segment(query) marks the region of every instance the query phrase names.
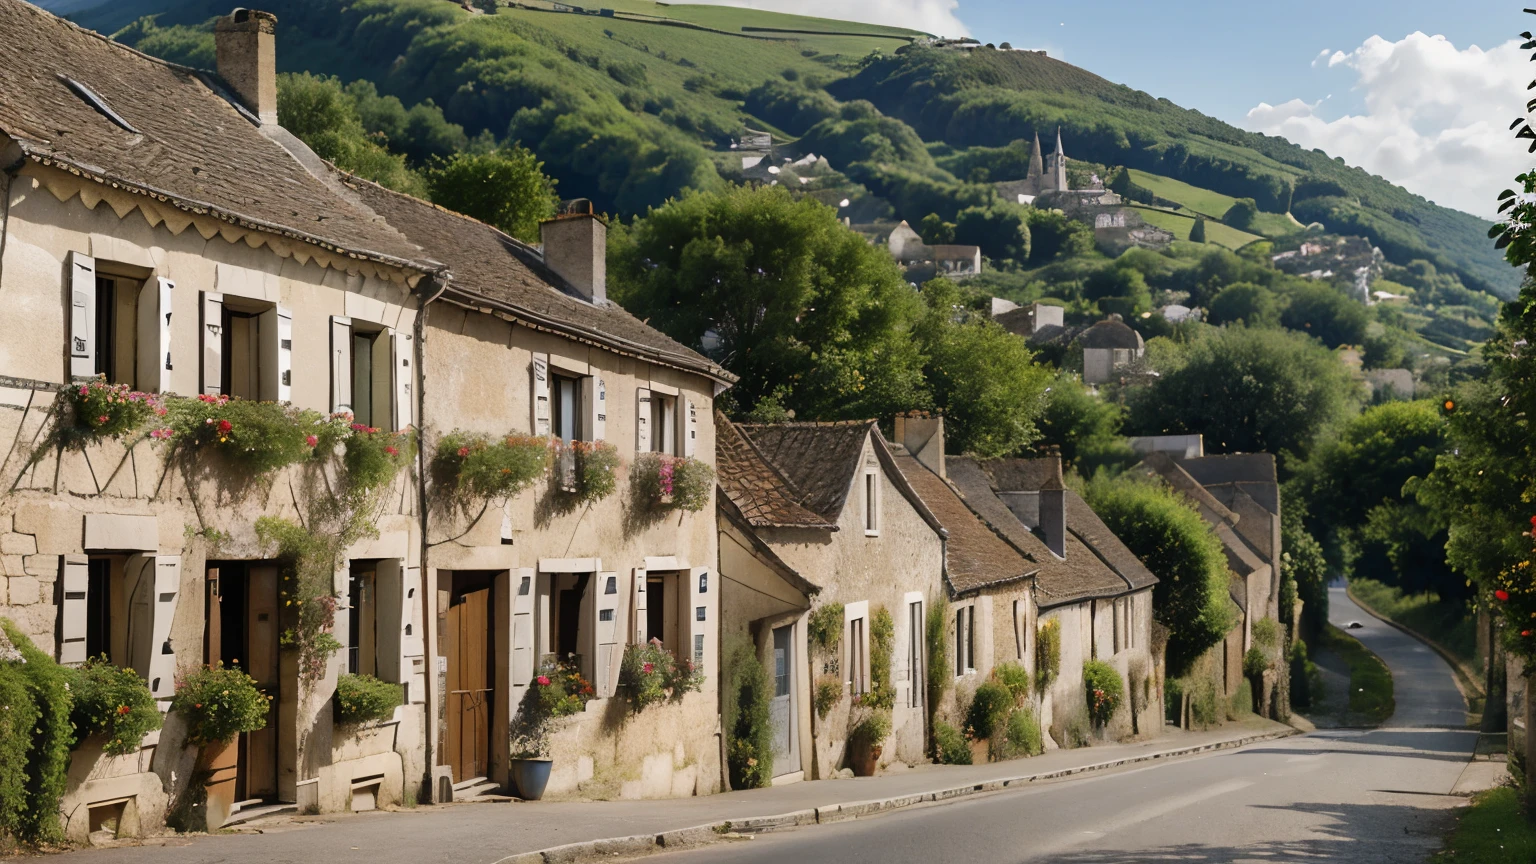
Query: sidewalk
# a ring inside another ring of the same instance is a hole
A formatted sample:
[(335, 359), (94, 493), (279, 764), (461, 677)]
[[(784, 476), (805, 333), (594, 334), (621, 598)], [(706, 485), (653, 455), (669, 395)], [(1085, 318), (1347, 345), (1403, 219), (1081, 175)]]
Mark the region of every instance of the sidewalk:
[[(140, 846), (66, 853), (54, 860), (127, 864), (212, 864), (216, 862), (277, 864), (322, 861), (326, 864), (409, 864), (450, 859), (461, 864), (491, 864), (574, 843), (582, 847), (518, 861), (559, 861), (599, 853), (640, 852), (656, 846), (658, 834), (668, 846), (711, 838), (720, 830), (750, 831), (851, 818), (881, 810), (1037, 782), (1205, 750), (1224, 749), (1296, 733), (1290, 726), (1255, 718), (1205, 732), (1176, 730), (1154, 741), (1052, 752), (1035, 758), (972, 766), (927, 766), (869, 778), (807, 782), (697, 798), (645, 801), (489, 803), (421, 807), (403, 811), (293, 818), (269, 825), (254, 824), (265, 833), (155, 838)], [(591, 843), (627, 839), (595, 849)], [(686, 832), (727, 822), (732, 826)]]

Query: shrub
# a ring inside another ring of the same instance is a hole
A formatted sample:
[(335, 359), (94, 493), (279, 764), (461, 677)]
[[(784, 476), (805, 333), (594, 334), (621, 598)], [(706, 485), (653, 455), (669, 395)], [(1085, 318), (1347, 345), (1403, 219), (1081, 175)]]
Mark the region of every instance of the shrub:
[(894, 624), (891, 614), (884, 606), (876, 608), (871, 617), (869, 635), (869, 656), (871, 683), (871, 691), (861, 697), (861, 704), (873, 708), (891, 710), (895, 703), (895, 693), (891, 680), (891, 657), (894, 639)]
[(355, 724), (386, 721), (392, 718), (395, 710), (403, 701), (403, 685), (382, 681), (370, 675), (343, 674), (338, 677), (333, 705), (335, 721), (340, 724)]
[(1264, 651), (1256, 645), (1244, 653), (1243, 668), (1244, 675), (1254, 679), (1270, 668), (1270, 662)]
[[(64, 392), (74, 423), (65, 433), (64, 444), (79, 444), (106, 438), (121, 438), (137, 432), (153, 419), (167, 415), (167, 410), (158, 396), (133, 390), (125, 385), (113, 385), (97, 379), (89, 382), (67, 388)], [(156, 429), (155, 438), (169, 438), (169, 430)]]
[(440, 482), (451, 482), (459, 492), (481, 499), (506, 499), (522, 491), (546, 473), (550, 458), (550, 443), (546, 438), (510, 435), (494, 441), (485, 436), (455, 430), (439, 439), (434, 461), (434, 473)]
[(1043, 735), (1039, 722), (1031, 708), (1026, 706), (1014, 709), (1008, 716), (1001, 747), (994, 747), (994, 752), (1000, 759), (1012, 759), (1037, 755), (1044, 751)]
[(197, 447), (216, 453), (253, 476), (262, 476), (300, 462), (315, 454), (324, 455), (342, 435), (337, 418), (272, 402), (264, 402), (203, 394), (191, 399), (175, 399), (168, 403), (169, 424), (179, 445)]
[(57, 842), (63, 838), (58, 806), (66, 787), (70, 748), (74, 740), (69, 672), (36, 646), (8, 619), (0, 619), (0, 629), (20, 658), (20, 663), (0, 657), (0, 693), (12, 711), (0, 711), (0, 715), (17, 714), (0, 720), (0, 768), (0, 816), (0, 827), (20, 841), (31, 843)]
[(669, 499), (671, 507), (692, 512), (699, 512), (707, 506), (714, 486), (715, 472), (710, 466), (696, 459), (655, 453), (644, 453), (637, 458), (632, 470), (633, 481), (638, 487), (640, 498), (654, 507), (666, 506)]
[(618, 451), (615, 445), (600, 441), (595, 442), (575, 441), (571, 445), (575, 460), (576, 494), (581, 501), (595, 501), (604, 499), (613, 493), (617, 487), (616, 473), (619, 462)]
[(1059, 676), (1061, 649), (1060, 623), (1055, 619), (1048, 619), (1038, 627), (1036, 643), (1036, 687), (1042, 693), (1046, 692)]
[(216, 743), (231, 743), (239, 734), (264, 728), (267, 722), (270, 697), (259, 691), (256, 681), (238, 668), (226, 668), (219, 664), (199, 669), (178, 681), (171, 707), (187, 723), (187, 743), (199, 746)]
[(844, 621), (844, 606), (840, 603), (827, 603), (810, 614), (808, 622), (808, 634), (812, 647), (827, 653), (835, 653), (840, 644)]
[(949, 606), (947, 598), (942, 591), (928, 609), (926, 625), (926, 636), (928, 659), (927, 675), (928, 705), (930, 712), (936, 709), (945, 692), (952, 682), (947, 633), (949, 614)]
[(727, 735), (727, 762), (732, 789), (758, 788), (770, 785), (773, 774), (773, 745), (770, 709), (773, 682), (767, 669), (758, 656), (754, 645), (746, 638), (738, 638), (727, 649), (724, 667), (724, 687), (723, 722)]
[(693, 667), (692, 662), (686, 658), (678, 659), (655, 638), (644, 645), (631, 645), (626, 648), (621, 665), (619, 684), (625, 687), (632, 710), (637, 712), (664, 700), (678, 702), (686, 692), (697, 692), (702, 689), (704, 674)]
[(1120, 674), (1108, 663), (1096, 659), (1084, 662), (1083, 673), (1086, 701), (1090, 719), (1095, 726), (1102, 728), (1112, 719), (1124, 695), (1124, 685)]
[(1016, 705), (1022, 705), (1024, 701), (1030, 694), (1031, 678), (1028, 671), (1022, 664), (1014, 662), (1005, 662), (995, 666), (990, 677), (1008, 689)]
[(819, 676), (816, 681), (813, 700), (819, 718), (824, 720), (833, 707), (842, 699), (844, 687), (839, 675), (828, 674)]
[(1215, 683), (1207, 678), (1199, 678), (1186, 687), (1190, 697), (1190, 705), (1191, 725), (1203, 729), (1207, 729), (1220, 724), (1224, 718), (1221, 712), (1220, 700)]
[(365, 493), (384, 486), (392, 481), (399, 471), (407, 465), (415, 454), (415, 435), (409, 431), (397, 433), (384, 432), (376, 428), (353, 423), (352, 434), (345, 439), (342, 463), (350, 491)]
[(1240, 683), (1237, 689), (1232, 695), (1227, 706), (1227, 720), (1237, 720), (1253, 712), (1254, 696), (1251, 682), (1245, 678)]
[(850, 741), (862, 741), (871, 746), (878, 746), (889, 736), (892, 730), (892, 716), (888, 710), (877, 709), (868, 712), (850, 729), (849, 737)]
[(107, 740), (103, 748), (104, 753), (115, 756), (137, 753), (146, 734), (161, 727), (161, 714), (148, 687), (134, 670), (113, 665), (104, 657), (92, 659), (70, 674), (73, 705), (71, 717), (76, 737), (72, 746), (77, 747), (91, 734), (104, 734)]
[(965, 728), (970, 737), (977, 740), (990, 738), (1003, 728), (1009, 714), (1016, 704), (1013, 694), (1003, 684), (990, 680), (978, 685), (966, 713)]
[(933, 730), (935, 757), (941, 764), (960, 765), (972, 765), (972, 754), (968, 743), (962, 733), (952, 725), (937, 720), (933, 725)]

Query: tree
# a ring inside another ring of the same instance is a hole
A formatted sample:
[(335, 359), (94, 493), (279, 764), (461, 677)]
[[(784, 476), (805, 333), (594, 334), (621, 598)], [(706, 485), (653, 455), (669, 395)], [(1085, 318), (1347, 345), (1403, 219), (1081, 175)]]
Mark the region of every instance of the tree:
[(1189, 241), (1203, 244), (1207, 242), (1207, 229), (1205, 217), (1201, 216), (1196, 218), (1189, 234)]
[(932, 406), (923, 375), (923, 355), (911, 329), (924, 312), (922, 299), (908, 288), (891, 256), (840, 223), (835, 210), (809, 198), (797, 199), (781, 187), (734, 187), (725, 192), (692, 194), (670, 202), (609, 235), (609, 294), (634, 314), (686, 345), (699, 346), (708, 330), (721, 340), (713, 356), (742, 379), (724, 398), (725, 406), (745, 413), (768, 395), (803, 419), (890, 417), (898, 411)]
[(1068, 372), (1056, 375), (1047, 394), (1046, 404), (1038, 423), (1040, 435), (1037, 445), (1057, 446), (1066, 466), (1074, 468), (1084, 477), (1092, 477), (1100, 467), (1124, 467), (1134, 460), (1134, 453), (1121, 433), (1125, 410), (1113, 401), (1099, 398), (1089, 392), (1078, 377)]
[(553, 214), (558, 201), (552, 180), (543, 173), (541, 162), (528, 150), (515, 146), (484, 153), (458, 153), (448, 159), (436, 161), (426, 173), (434, 202), (494, 226), (508, 234), (530, 242), (538, 241), (540, 221)]
[(956, 224), (944, 221), (937, 213), (930, 213), (922, 219), (919, 226), (918, 232), (925, 244), (934, 245), (951, 244), (955, 242)]
[(1360, 388), (1336, 356), (1305, 337), (1284, 331), (1227, 327), (1215, 330), (1185, 346), (1172, 368), (1157, 367), (1163, 376), (1149, 386), (1130, 391), (1130, 427), (1137, 434), (1203, 434), (1207, 450), (1215, 453), (1244, 452), (1276, 453), (1283, 471), (1294, 459), (1306, 459), (1319, 433), (1353, 410), (1361, 398)]
[(1111, 531), (1160, 579), (1153, 591), (1154, 617), (1168, 629), (1167, 669), (1169, 677), (1181, 676), (1200, 655), (1221, 641), (1234, 623), (1228, 593), (1228, 572), (1224, 548), (1210, 525), (1182, 498), (1162, 484), (1125, 475), (1118, 478), (1098, 477), (1086, 485), (1085, 498)]
[(970, 207), (959, 211), (954, 229), (954, 236), (958, 241), (979, 246), (986, 256), (996, 259), (1011, 259), (1022, 263), (1030, 257), (1031, 237), (1027, 221), (1027, 209), (1014, 204), (1000, 203), (985, 207)]
[(278, 118), (281, 125), (311, 148), (315, 153), (343, 170), (392, 189), (426, 198), (427, 188), (421, 177), (407, 167), (403, 156), (391, 153), (369, 135), (364, 128), (355, 104), (344, 92), (338, 79), (305, 73), (293, 74), (278, 75)]
[(1361, 345), (1361, 354), (1363, 366), (1368, 369), (1381, 369), (1402, 368), (1409, 362), (1404, 342), (1404, 336), (1401, 330), (1388, 327), (1378, 334), (1367, 334)]
[(1027, 212), (1027, 220), (1031, 238), (1030, 265), (1040, 265), (1055, 260), (1062, 260), (1092, 253), (1095, 247), (1094, 233), (1091, 227), (1063, 215), (1060, 211), (1030, 208)]
[(1359, 343), (1365, 336), (1369, 317), (1364, 306), (1330, 285), (1313, 283), (1299, 289), (1292, 295), (1290, 303), (1281, 316), (1281, 323), (1287, 328), (1306, 333), (1319, 339), (1331, 348)]
[(1220, 325), (1238, 323), (1255, 328), (1276, 327), (1280, 321), (1275, 294), (1268, 289), (1252, 283), (1240, 282), (1223, 289), (1210, 303), (1208, 319), (1211, 323)]
[(1304, 526), (1307, 520), (1306, 501), (1303, 495), (1293, 493), (1292, 484), (1287, 483), (1282, 493), (1283, 504), (1281, 517), (1282, 577), (1294, 581), (1298, 598), (1302, 604), (1302, 630), (1307, 639), (1317, 638), (1328, 621), (1328, 567), (1322, 547)]
[(1251, 198), (1242, 198), (1236, 200), (1222, 217), (1223, 224), (1245, 231), (1252, 227), (1259, 211), (1256, 202)]
[(1035, 422), (1044, 409), (1051, 376), (1046, 368), (1035, 363), (1024, 339), (1007, 331), (988, 317), (970, 313), (961, 302), (961, 293), (952, 281), (938, 279), (924, 285), (923, 296), (929, 310), (915, 332), (926, 359), (923, 369), (935, 406), (946, 418), (946, 446), (954, 452), (972, 453), (983, 458), (996, 458), (1014, 454), (1038, 437)]

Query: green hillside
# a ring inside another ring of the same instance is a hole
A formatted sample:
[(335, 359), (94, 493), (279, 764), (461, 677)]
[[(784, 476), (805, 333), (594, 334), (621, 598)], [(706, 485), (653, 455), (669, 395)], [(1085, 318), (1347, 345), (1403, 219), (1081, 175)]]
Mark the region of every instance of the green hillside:
[[(1024, 177), (1028, 138), (1061, 125), (1071, 158), (1112, 171), (1122, 167), (1185, 215), (1207, 215), (1212, 242), (1229, 247), (1244, 238), (1213, 225), (1233, 198), (1253, 198), (1261, 209), (1254, 233), (1280, 237), (1309, 222), (1322, 222), (1330, 233), (1365, 235), (1399, 266), (1421, 259), (1475, 289), (1511, 296), (1518, 281), (1486, 239), (1487, 222), (1442, 207), (1317, 152), (1236, 128), (1033, 52), (980, 49), (966, 52), (923, 46), (916, 31), (726, 7), (609, 0), (591, 14), (556, 12), (547, 0), (523, 0), (492, 15), (470, 14), (446, 0), (270, 0), (262, 5), (279, 16), (279, 67), (371, 82), (408, 106), (429, 101), (470, 140), (518, 141), (538, 154), (566, 197), (586, 196), (607, 212), (636, 214), (691, 189), (712, 189), (743, 176), (731, 143), (750, 128), (774, 133), (779, 156), (824, 155), (834, 171), (800, 187), (825, 201), (851, 200), (855, 221), (958, 219), (965, 209), (1002, 207), (991, 183)], [(229, 10), (220, 0), (116, 0), (71, 17), (150, 53), (198, 66), (212, 66), (212, 18)]]

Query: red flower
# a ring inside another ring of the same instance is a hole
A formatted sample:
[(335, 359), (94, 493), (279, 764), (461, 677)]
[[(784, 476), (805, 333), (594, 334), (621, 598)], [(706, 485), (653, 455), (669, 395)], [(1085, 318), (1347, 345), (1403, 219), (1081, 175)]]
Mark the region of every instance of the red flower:
[(397, 456), (399, 451), (394, 446), (390, 446), (384, 446), (384, 452), (391, 456)]
[(467, 447), (462, 447), (457, 451), (457, 455), (462, 458), (468, 456), (471, 450)]
[(648, 674), (654, 671), (654, 663), (645, 663), (643, 666), (643, 671)]
[(1528, 637), (1532, 635), (1532, 631), (1528, 629), (1523, 631), (1519, 634), (1523, 637)]
[(1496, 598), (1502, 602), (1507, 602), (1510, 597), (1509, 593), (1503, 589), (1497, 589), (1494, 593)]
[(541, 675), (536, 678), (537, 683), (541, 686), (547, 686), (551, 684), (550, 680), (547, 676)]
[(306, 441), (306, 445), (312, 448), (318, 445), (318, 437), (315, 435), (307, 435), (305, 441)]
[(121, 705), (117, 710), (118, 715), (126, 715), (131, 713), (131, 708), (126, 705)]
[(221, 419), (218, 422), (217, 427), (220, 434), (227, 434), (232, 431), (232, 425), (229, 420)]

